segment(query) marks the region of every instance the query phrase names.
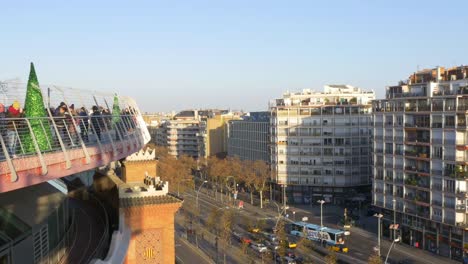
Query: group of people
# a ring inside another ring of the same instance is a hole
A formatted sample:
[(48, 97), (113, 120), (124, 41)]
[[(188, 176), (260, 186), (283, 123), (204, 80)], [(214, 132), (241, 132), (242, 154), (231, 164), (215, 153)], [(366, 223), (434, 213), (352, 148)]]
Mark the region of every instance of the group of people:
[(17, 143), (17, 128), (14, 119), (17, 119), (23, 117), (23, 110), (20, 105), (19, 101), (14, 101), (10, 106), (6, 107), (0, 102), (0, 134), (4, 139), (5, 145), (10, 156), (15, 156), (16, 149)]
[[(133, 130), (135, 127), (135, 121), (133, 118), (132, 109), (127, 108), (121, 111), (118, 116), (112, 115), (111, 111), (100, 106), (93, 106), (90, 114), (84, 106), (76, 110), (74, 104), (68, 105), (62, 101), (56, 108), (45, 109), (48, 116), (52, 117), (64, 144), (71, 145), (77, 145), (79, 141), (78, 133), (84, 142), (89, 142), (89, 135), (94, 134), (101, 141), (101, 134), (111, 130), (115, 130), (115, 139), (119, 140), (121, 135), (125, 134), (126, 130)], [(28, 127), (24, 125), (24, 119), (26, 110), (22, 109), (18, 101), (14, 101), (10, 106), (6, 107), (0, 103), (0, 132), (10, 157), (15, 158), (17, 150), (19, 138), (19, 134), (26, 132), (20, 132)], [(51, 129), (52, 140), (57, 144), (58, 138), (51, 122), (49, 122)], [(0, 153), (3, 152), (0, 145)]]

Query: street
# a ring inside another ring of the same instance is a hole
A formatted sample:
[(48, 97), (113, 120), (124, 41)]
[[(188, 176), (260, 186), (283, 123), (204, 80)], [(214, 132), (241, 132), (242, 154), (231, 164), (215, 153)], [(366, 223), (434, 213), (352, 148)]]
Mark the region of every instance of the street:
[[(244, 201), (244, 208), (240, 210), (235, 208), (224, 209), (229, 199), (224, 195), (224, 203), (216, 199), (211, 190), (202, 188), (199, 194), (200, 218), (205, 219), (210, 211), (214, 208), (221, 210), (234, 210), (236, 216), (246, 216), (252, 219), (265, 219), (270, 229), (276, 220), (278, 215), (278, 208), (272, 203), (268, 204), (262, 209), (257, 206), (249, 205), (250, 199), (245, 193), (238, 196), (239, 199)], [(377, 238), (374, 233), (355, 227), (351, 227), (351, 233), (347, 238), (346, 243), (349, 249), (349, 253), (336, 253), (339, 263), (365, 264), (377, 245)], [(428, 252), (412, 248), (406, 245), (398, 244), (392, 250), (389, 257), (389, 263), (397, 263), (400, 261), (412, 261), (412, 263), (427, 263), (432, 264), (447, 263), (458, 263), (454, 261), (434, 255)], [(290, 206), (286, 213), (292, 223), (293, 218), (298, 221), (306, 215), (309, 223), (320, 224), (320, 205), (316, 206)], [(343, 209), (337, 206), (325, 204), (323, 208), (323, 220), (324, 226), (335, 228), (342, 228), (337, 225), (343, 213)], [(240, 250), (241, 244), (231, 238), (232, 244), (227, 252), (228, 263), (243, 263), (245, 254)], [(305, 254), (316, 263), (324, 263), (323, 258), (328, 253), (327, 249), (317, 246), (312, 250), (305, 252), (298, 249), (295, 249), (297, 255)], [(205, 247), (204, 251), (213, 256), (217, 255), (214, 246), (214, 234), (211, 242), (209, 242), (209, 235), (205, 235), (205, 239), (204, 244), (200, 247)], [(381, 253), (384, 258), (390, 246), (390, 241), (382, 237), (381, 244)], [(368, 228), (376, 227), (376, 219), (362, 215), (362, 222), (366, 222)], [(262, 263), (261, 255), (248, 248), (248, 254), (255, 262)], [(185, 194), (185, 199), (195, 199), (197, 194), (193, 191)], [(237, 223), (233, 229), (238, 230), (248, 234), (247, 230), (242, 230), (242, 227)], [(272, 258), (270, 257), (267, 262), (263, 258), (264, 263), (270, 263)], [(222, 262), (222, 257), (219, 255), (219, 262)], [(295, 241), (298, 239), (292, 237), (290, 239)], [(210, 230), (205, 230), (208, 234)]]

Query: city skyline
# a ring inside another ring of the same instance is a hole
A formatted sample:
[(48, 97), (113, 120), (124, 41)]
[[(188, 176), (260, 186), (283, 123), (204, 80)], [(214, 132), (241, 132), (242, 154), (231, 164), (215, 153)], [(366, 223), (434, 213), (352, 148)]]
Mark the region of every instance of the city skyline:
[(436, 2), (418, 2), (366, 3), (343, 2), (334, 5), (301, 1), (292, 4), (275, 1), (220, 3), (202, 1), (195, 3), (142, 3), (139, 7), (133, 4), (102, 2), (98, 3), (84, 2), (77, 4), (45, 2), (38, 3), (18, 2), (3, 4), (4, 14), (0, 20), (4, 35), (2, 58), (4, 62), (0, 67), (0, 80), (19, 78), (25, 82), (28, 62), (35, 61), (41, 84), (54, 84), (94, 90), (99, 87), (135, 97), (143, 112), (167, 111), (194, 108), (227, 108), (251, 111), (267, 109), (269, 100), (280, 96), (284, 91), (319, 90), (326, 84), (348, 84), (376, 92), (377, 100), (385, 97), (385, 86), (392, 85), (418, 69), (431, 68), (438, 65), (457, 66), (468, 61), (468, 56), (463, 52), (468, 40), (461, 30), (468, 20), (463, 11), (468, 4), (462, 1), (446, 6)]

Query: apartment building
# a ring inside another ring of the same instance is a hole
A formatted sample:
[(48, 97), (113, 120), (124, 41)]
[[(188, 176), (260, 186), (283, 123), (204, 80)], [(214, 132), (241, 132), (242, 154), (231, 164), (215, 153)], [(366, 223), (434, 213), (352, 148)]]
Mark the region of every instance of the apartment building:
[[(468, 225), (466, 201), (467, 197), (468, 140), (467, 127), (468, 93), (468, 67), (463, 66), (446, 69), (442, 67), (419, 71), (411, 75), (407, 81), (402, 81), (398, 85), (387, 87), (385, 99), (374, 101), (372, 106), (374, 123), (373, 170), (374, 179), (373, 186), (373, 203), (383, 214), (383, 234), (391, 237), (400, 235), (403, 242), (460, 261), (464, 251), (468, 246), (468, 236), (466, 236)], [(389, 230), (390, 224), (395, 222), (400, 225), (398, 231)]]
[(169, 149), (169, 154), (178, 157), (182, 155), (190, 156), (196, 159), (200, 157), (205, 157), (205, 131), (206, 123), (200, 120), (197, 110), (191, 110), (187, 111), (182, 111), (175, 116), (173, 120), (164, 120), (155, 133), (156, 137), (156, 144), (160, 146), (165, 146)]
[(321, 197), (330, 202), (341, 203), (347, 196), (367, 188), (370, 192), (371, 176), (371, 131), (372, 127), (371, 118), (371, 100), (375, 99), (375, 93), (371, 91), (365, 91), (360, 88), (347, 85), (326, 85), (323, 92), (307, 90), (295, 93), (286, 92), (282, 98), (270, 102), (271, 122), (271, 162), (276, 174), (272, 180), (278, 187), (285, 188), (288, 203), (309, 203)]
[(243, 160), (262, 160), (269, 163), (270, 159), (270, 153), (269, 149), (270, 141), (269, 135), (270, 129), (270, 112), (266, 111), (262, 112), (251, 112), (241, 118), (243, 120), (233, 120), (228, 122), (228, 145), (227, 149), (229, 157), (238, 157)]
[(206, 156), (211, 156), (226, 157), (228, 150), (228, 122), (231, 120), (239, 120), (240, 116), (230, 112), (227, 113), (218, 113), (206, 119)]

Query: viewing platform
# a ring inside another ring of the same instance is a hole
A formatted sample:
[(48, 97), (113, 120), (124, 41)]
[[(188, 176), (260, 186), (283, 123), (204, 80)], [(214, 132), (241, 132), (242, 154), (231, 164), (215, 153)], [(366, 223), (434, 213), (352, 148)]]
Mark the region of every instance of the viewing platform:
[(124, 158), (140, 150), (149, 140), (150, 136), (137, 104), (132, 98), (111, 94), (53, 86), (44, 86), (38, 87), (44, 96), (43, 103), (46, 109), (46, 117), (26, 117), (23, 113), (29, 109), (22, 109), (21, 102), (26, 102), (26, 84), (12, 82), (6, 83), (0, 82), (0, 103), (4, 106), (5, 112), (18, 113), (14, 118), (11, 114), (0, 115), (0, 193), (6, 192), (100, 167)]

